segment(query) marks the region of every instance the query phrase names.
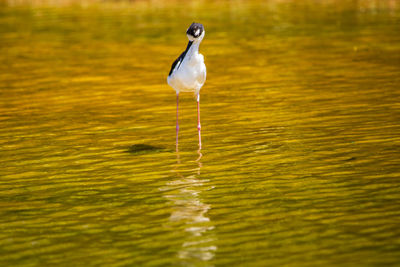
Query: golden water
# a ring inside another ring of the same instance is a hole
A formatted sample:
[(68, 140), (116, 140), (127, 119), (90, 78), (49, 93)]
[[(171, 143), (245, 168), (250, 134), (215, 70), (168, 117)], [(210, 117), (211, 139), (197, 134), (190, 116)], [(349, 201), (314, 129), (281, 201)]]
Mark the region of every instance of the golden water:
[[(0, 266), (7, 266), (281, 266), (387, 266), (400, 264), (400, 4), (396, 1), (302, 1), (165, 3), (161, 2), (32, 4), (11, 1), (0, 6)], [(201, 47), (208, 69), (207, 81), (201, 92), (203, 150), (197, 151), (196, 103), (192, 94), (182, 94), (179, 152), (175, 152), (175, 93), (165, 82), (172, 62), (186, 46), (185, 29), (193, 21), (203, 22), (207, 31)], [(135, 145), (155, 146), (159, 149), (134, 152)]]

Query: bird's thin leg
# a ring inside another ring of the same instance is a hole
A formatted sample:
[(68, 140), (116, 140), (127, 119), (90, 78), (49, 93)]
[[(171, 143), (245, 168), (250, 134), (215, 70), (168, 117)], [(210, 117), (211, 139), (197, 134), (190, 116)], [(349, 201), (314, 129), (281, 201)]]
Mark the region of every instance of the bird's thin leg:
[(199, 148), (200, 150), (202, 146), (201, 141), (201, 132), (200, 115), (200, 96), (198, 92), (197, 97), (197, 110), (198, 124), (197, 126), (199, 138)]
[(179, 126), (179, 92), (177, 92), (176, 97), (176, 150), (178, 153), (178, 142)]

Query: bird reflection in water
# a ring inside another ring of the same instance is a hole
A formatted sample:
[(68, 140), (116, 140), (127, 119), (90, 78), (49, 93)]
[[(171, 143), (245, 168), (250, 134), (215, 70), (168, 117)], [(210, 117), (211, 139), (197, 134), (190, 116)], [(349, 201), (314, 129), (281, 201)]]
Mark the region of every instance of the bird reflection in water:
[[(210, 205), (203, 203), (200, 197), (200, 193), (213, 188), (205, 186), (208, 180), (199, 178), (202, 165), (201, 161), (202, 155), (199, 149), (195, 160), (184, 162), (181, 158), (177, 149), (177, 162), (173, 169), (176, 179), (167, 183), (161, 190), (165, 192), (165, 196), (171, 203), (172, 209), (169, 222), (173, 227), (179, 231), (178, 236), (183, 236), (184, 240), (177, 254), (180, 261), (186, 265), (195, 265), (199, 263), (203, 266), (213, 266), (209, 261), (214, 258), (215, 252), (218, 248), (214, 245), (215, 241), (213, 234), (214, 225), (212, 225), (209, 217), (207, 217), (207, 212), (211, 209)], [(184, 228), (184, 233), (181, 232)]]

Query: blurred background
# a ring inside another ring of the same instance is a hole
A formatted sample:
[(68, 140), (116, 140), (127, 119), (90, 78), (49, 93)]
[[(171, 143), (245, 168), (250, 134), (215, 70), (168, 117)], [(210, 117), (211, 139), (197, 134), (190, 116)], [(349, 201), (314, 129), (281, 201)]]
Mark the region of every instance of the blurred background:
[[(400, 260), (400, 2), (392, 0), (349, 0), (191, 1), (2, 1), (0, 8), (0, 266), (223, 266), (397, 266)], [(187, 45), (186, 29), (193, 22), (203, 23), (206, 33), (199, 51), (204, 55), (207, 68), (207, 80), (201, 91), (203, 150), (197, 151), (196, 102), (192, 94), (181, 94), (179, 151), (175, 151), (175, 91), (165, 83), (171, 65)], [(155, 147), (138, 151), (137, 147)]]

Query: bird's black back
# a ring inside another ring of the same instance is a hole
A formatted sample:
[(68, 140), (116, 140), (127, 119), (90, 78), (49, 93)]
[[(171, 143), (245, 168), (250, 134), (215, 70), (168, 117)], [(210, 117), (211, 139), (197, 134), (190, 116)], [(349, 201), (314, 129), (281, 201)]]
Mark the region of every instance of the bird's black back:
[(176, 66), (177, 66), (177, 70), (185, 57), (189, 49), (193, 42), (191, 41), (190, 40), (185, 51), (174, 61), (172, 65), (169, 73), (168, 76), (172, 76), (171, 75), (173, 72)]

